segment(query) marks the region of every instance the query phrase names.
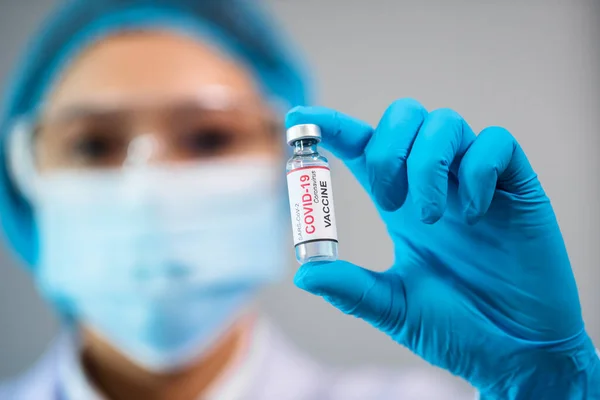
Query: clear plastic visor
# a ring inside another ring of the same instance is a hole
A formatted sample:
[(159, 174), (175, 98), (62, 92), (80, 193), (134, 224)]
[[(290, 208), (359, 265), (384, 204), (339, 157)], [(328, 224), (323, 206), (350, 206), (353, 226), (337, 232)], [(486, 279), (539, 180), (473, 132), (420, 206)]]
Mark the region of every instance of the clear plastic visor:
[(192, 98), (113, 105), (72, 107), (40, 118), (22, 119), (12, 132), (9, 148), (14, 163), (24, 163), (28, 157), (37, 175), (64, 170), (92, 170), (115, 169), (143, 164), (182, 163), (213, 160), (227, 157), (272, 156), (282, 151), (281, 124), (273, 107), (265, 102), (248, 97), (234, 96), (225, 91), (212, 91)]

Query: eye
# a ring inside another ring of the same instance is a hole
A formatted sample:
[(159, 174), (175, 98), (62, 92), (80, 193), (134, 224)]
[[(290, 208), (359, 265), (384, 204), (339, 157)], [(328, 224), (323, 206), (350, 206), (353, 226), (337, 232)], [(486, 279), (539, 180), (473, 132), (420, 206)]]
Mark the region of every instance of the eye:
[(86, 134), (74, 139), (71, 148), (72, 155), (78, 159), (93, 163), (102, 162), (113, 158), (119, 154), (119, 143), (116, 142), (114, 138), (106, 135), (98, 134)]
[(196, 156), (206, 156), (219, 155), (224, 153), (231, 149), (234, 145), (235, 139), (235, 134), (225, 129), (216, 127), (214, 128), (206, 128), (194, 130), (191, 132), (183, 136), (183, 144), (188, 152)]

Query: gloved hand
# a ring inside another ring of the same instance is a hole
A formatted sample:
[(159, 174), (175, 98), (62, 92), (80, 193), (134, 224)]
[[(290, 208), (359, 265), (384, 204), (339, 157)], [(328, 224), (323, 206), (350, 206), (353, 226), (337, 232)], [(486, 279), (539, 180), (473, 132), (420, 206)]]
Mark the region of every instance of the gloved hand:
[(343, 160), (374, 201), (394, 243), (395, 263), (384, 273), (369, 271), (345, 261), (306, 264), (296, 273), (295, 282), (298, 287), (320, 296), (345, 313), (364, 319), (427, 361), (467, 380), (487, 399), (559, 399), (600, 398), (600, 361), (584, 328), (576, 286), (563, 240), (552, 207), (522, 149), (510, 133), (501, 127), (489, 127), (476, 136), (460, 115), (446, 108), (428, 113), (417, 101), (407, 99), (395, 102), (387, 109), (376, 129), (363, 122), (329, 109), (314, 107), (295, 108), (287, 114), (286, 126), (313, 122), (321, 127), (324, 147)]

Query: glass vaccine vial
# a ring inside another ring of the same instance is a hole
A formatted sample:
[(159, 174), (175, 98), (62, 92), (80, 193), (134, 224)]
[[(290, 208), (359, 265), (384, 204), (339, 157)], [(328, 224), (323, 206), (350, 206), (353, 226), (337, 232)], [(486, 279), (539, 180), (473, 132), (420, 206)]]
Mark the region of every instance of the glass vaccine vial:
[(338, 240), (332, 193), (330, 170), (328, 160), (318, 152), (317, 144), (321, 141), (321, 131), (317, 125), (309, 124), (291, 126), (286, 133), (287, 143), (293, 147), (293, 155), (287, 163), (287, 181), (296, 258), (300, 264), (312, 261), (336, 261), (338, 256)]

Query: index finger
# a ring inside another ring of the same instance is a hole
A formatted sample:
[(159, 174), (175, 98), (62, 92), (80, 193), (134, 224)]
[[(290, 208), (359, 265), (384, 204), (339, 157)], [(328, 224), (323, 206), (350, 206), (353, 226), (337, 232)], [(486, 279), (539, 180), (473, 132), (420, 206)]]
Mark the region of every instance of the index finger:
[(367, 123), (339, 112), (335, 110), (323, 107), (309, 107), (299, 106), (290, 110), (286, 116), (286, 129), (299, 124), (314, 124), (319, 126), (321, 130), (323, 147), (330, 151), (337, 157), (345, 161), (350, 161), (363, 155), (366, 146), (373, 134), (373, 128)]

